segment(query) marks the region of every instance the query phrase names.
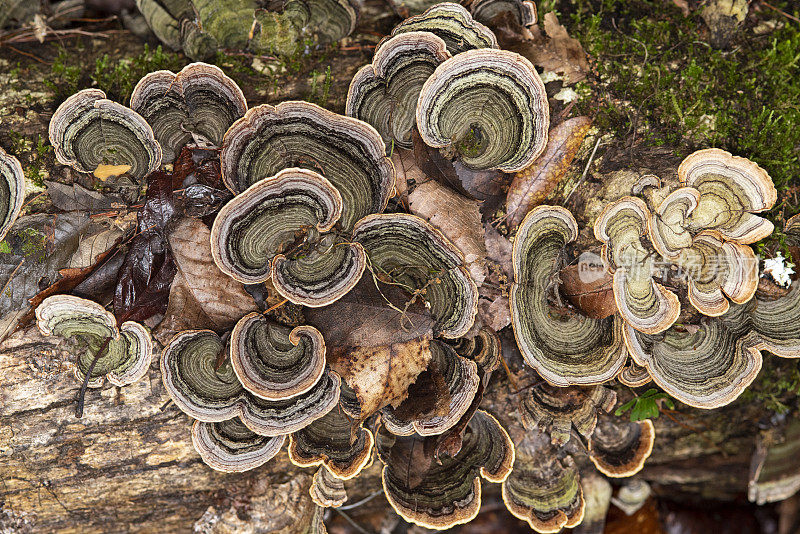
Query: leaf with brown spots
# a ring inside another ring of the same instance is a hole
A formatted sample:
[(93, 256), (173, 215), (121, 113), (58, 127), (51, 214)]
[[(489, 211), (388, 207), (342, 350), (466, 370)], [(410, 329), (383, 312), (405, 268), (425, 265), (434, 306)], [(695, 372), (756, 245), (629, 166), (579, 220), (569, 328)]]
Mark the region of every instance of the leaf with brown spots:
[(591, 125), (591, 119), (582, 116), (569, 119), (552, 128), (549, 133), (548, 141), (544, 153), (528, 167), (515, 174), (507, 196), (507, 219), (510, 229), (518, 226), (533, 207), (543, 203), (562, 181), (578, 151)]
[(396, 285), (380, 284), (380, 290), (368, 272), (358, 285), (344, 297), (331, 305), (323, 308), (309, 308), (306, 312), (307, 322), (320, 330), (325, 338), (328, 362), (355, 392), (361, 406), (361, 415), (364, 419), (386, 405), (397, 405), (407, 397), (409, 387), (428, 366), (431, 356), (429, 343), (433, 336), (433, 317), (420, 299), (412, 301), (410, 296)]

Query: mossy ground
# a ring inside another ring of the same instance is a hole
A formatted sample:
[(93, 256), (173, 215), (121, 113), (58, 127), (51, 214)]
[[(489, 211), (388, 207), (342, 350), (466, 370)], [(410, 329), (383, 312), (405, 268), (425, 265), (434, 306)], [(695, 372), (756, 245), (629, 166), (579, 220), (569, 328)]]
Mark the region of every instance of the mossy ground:
[[(698, 7), (687, 17), (668, 0), (583, 0), (578, 2), (559, 1), (542, 3), (544, 9), (555, 9), (572, 36), (578, 38), (590, 56), (593, 71), (586, 83), (592, 88), (591, 96), (578, 103), (581, 111), (595, 117), (595, 123), (602, 131), (613, 133), (619, 143), (640, 148), (656, 146), (670, 148), (679, 159), (696, 149), (714, 146), (754, 160), (770, 173), (779, 191), (779, 202), (773, 211), (773, 215), (787, 217), (800, 211), (797, 193), (800, 188), (800, 82), (800, 24), (775, 10), (754, 8), (724, 50), (710, 44), (709, 31)], [(797, 7), (791, 8), (789, 2), (773, 2), (775, 6), (793, 16), (800, 15)]]

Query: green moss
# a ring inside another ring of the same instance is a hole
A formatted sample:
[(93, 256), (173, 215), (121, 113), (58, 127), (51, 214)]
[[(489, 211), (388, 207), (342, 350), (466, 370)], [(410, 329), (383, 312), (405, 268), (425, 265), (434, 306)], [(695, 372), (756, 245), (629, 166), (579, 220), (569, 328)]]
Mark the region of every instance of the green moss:
[[(570, 34), (579, 39), (590, 56), (594, 71), (589, 80), (595, 95), (580, 102), (581, 111), (594, 116), (596, 125), (602, 130), (616, 134), (620, 142), (672, 147), (678, 157), (700, 148), (715, 146), (752, 159), (768, 171), (780, 192), (798, 185), (798, 158), (800, 151), (800, 87), (798, 83), (800, 52), (800, 26), (768, 9), (759, 13), (740, 30), (728, 50), (715, 49), (707, 41), (708, 31), (698, 9), (685, 18), (677, 8), (659, 0), (586, 0), (576, 3), (561, 1), (556, 4)], [(778, 29), (760, 36), (753, 33), (752, 24), (772, 18), (782, 26)], [(773, 216), (782, 211), (788, 216), (800, 211), (800, 206), (783, 200), (773, 209)]]
[(96, 59), (94, 71), (90, 76), (95, 85), (105, 92), (109, 98), (127, 105), (134, 87), (139, 80), (145, 75), (156, 70), (168, 70), (177, 71), (182, 67), (184, 62), (175, 54), (163, 51), (160, 45), (152, 51), (146, 43), (142, 52), (138, 55), (129, 60), (121, 60), (111, 59), (108, 54)]
[(742, 395), (741, 401), (746, 403), (759, 402), (769, 411), (781, 414), (787, 413), (791, 409), (797, 409), (799, 405), (798, 400), (800, 393), (800, 362), (794, 359), (778, 358), (765, 353), (764, 365), (758, 377)]

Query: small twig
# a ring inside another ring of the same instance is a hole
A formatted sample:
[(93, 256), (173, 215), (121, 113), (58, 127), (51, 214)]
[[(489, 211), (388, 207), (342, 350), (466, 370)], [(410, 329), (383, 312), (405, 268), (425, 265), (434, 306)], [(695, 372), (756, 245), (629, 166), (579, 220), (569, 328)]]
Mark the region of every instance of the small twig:
[(279, 308), (288, 303), (288, 299), (285, 299), (280, 302), (279, 303), (272, 306), (263, 312), (263, 314), (266, 314)]
[(358, 501), (354, 503), (338, 507), (335, 508), (338, 510), (349, 510), (355, 508), (364, 504), (375, 498), (383, 493), (383, 488)]
[(774, 6), (773, 6), (767, 2), (762, 0), (762, 4), (771, 9), (792, 20), (796, 22), (800, 23), (800, 19), (794, 16), (789, 14), (782, 10)]
[(19, 269), (20, 269), (25, 262), (25, 258), (24, 257), (18, 266), (17, 266), (11, 274), (7, 282), (6, 283), (0, 291), (0, 295), (3, 295), (14, 277)]
[(10, 45), (6, 45), (8, 48), (17, 53), (33, 59), (38, 62), (46, 65), (50, 65), (51, 64), (47, 62), (35, 55), (27, 52), (22, 51), (9, 44)]
[(82, 418), (86, 391), (87, 390), (89, 381), (94, 368), (108, 346), (113, 336), (108, 336), (105, 340), (103, 344), (94, 357), (84, 378), (80, 391), (75, 413), (77, 418)]
[(564, 201), (564, 205), (568, 202), (574, 192), (580, 187), (587, 177), (590, 166), (595, 156), (597, 150), (600, 144), (601, 138), (602, 137), (598, 137), (589, 159), (586, 165), (581, 177), (578, 181), (573, 189), (569, 193)]

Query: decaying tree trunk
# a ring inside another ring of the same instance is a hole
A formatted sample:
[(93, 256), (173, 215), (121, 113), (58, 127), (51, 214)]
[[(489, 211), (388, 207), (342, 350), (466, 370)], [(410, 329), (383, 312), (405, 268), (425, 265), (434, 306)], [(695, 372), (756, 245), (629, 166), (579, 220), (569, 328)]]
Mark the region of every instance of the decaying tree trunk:
[[(309, 523), (314, 506), (308, 497), (311, 469), (302, 470), (291, 465), (285, 451), (264, 466), (245, 474), (222, 474), (205, 466), (191, 445), (189, 418), (168, 402), (156, 361), (145, 379), (123, 389), (106, 385), (99, 390), (88, 390), (84, 418), (76, 419), (74, 412), (79, 385), (73, 374), (73, 356), (59, 347), (59, 339), (42, 337), (34, 327), (27, 327), (4, 342), (0, 351), (0, 376), (4, 376), (0, 396), (0, 527), (15, 532), (62, 532), (175, 531), (238, 532), (297, 531)], [(750, 461), (757, 434), (749, 408), (738, 404), (730, 408), (708, 412), (674, 413), (658, 418), (656, 447), (642, 474), (658, 493), (731, 500), (746, 493)], [(501, 371), (495, 374), (484, 406), (517, 432), (521, 431), (514, 416), (512, 390)], [(376, 464), (353, 483), (347, 483), (350, 503), (381, 488)], [(496, 492), (498, 486), (487, 484), (487, 503)], [(373, 499), (371, 506), (389, 508), (383, 499)]]

